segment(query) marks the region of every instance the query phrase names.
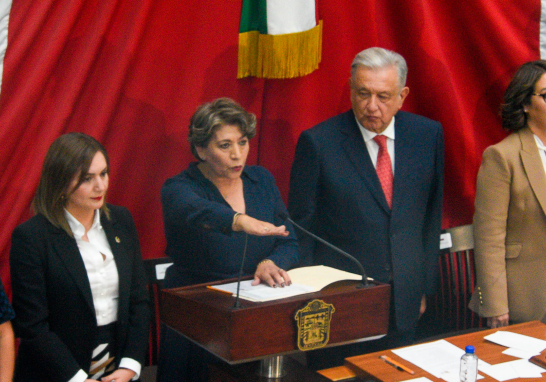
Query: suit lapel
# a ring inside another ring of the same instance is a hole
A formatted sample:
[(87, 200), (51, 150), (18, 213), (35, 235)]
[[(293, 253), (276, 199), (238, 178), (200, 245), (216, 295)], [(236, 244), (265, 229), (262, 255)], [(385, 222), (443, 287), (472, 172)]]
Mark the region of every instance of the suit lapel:
[(401, 203), (403, 192), (409, 186), (405, 184), (407, 178), (407, 174), (411, 171), (412, 160), (412, 146), (408, 132), (409, 130), (402, 120), (400, 114), (395, 115), (395, 166), (393, 184), (393, 196), (392, 209), (396, 210), (399, 203)]
[(378, 203), (386, 212), (390, 214), (390, 209), (388, 205), (376, 172), (367, 149), (361, 132), (358, 126), (353, 112), (346, 113), (347, 120), (341, 123), (339, 127), (344, 136), (342, 139), (342, 146), (357, 172), (363, 180), (366, 186)]
[(115, 217), (113, 213), (111, 213), (111, 220), (108, 220), (105, 215), (101, 215), (101, 224), (105, 232), (113, 254), (117, 269), (119, 278), (119, 307), (118, 311), (121, 315), (125, 310), (122, 305), (124, 301), (129, 301), (124, 297), (129, 295), (131, 279), (130, 275), (131, 269), (128, 255), (126, 249), (126, 245), (125, 241), (129, 239), (124, 233)]
[(67, 234), (61, 229), (51, 226), (52, 234), (52, 244), (58, 257), (59, 257), (66, 267), (67, 273), (73, 280), (81, 292), (89, 308), (94, 312), (94, 305), (90, 285), (85, 266), (75, 239)]
[(543, 164), (535, 142), (533, 134), (530, 129), (526, 128), (519, 131), (518, 132), (522, 145), (522, 149), (520, 153), (520, 156), (531, 187), (536, 197), (539, 202), (544, 213), (546, 214), (546, 177)]

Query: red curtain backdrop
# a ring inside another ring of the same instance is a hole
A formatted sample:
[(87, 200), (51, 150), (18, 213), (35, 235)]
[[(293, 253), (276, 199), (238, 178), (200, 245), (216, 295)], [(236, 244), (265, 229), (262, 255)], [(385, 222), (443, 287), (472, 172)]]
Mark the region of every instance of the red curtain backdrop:
[(237, 47), (241, 0), (13, 0), (0, 101), (0, 214), (3, 223), (0, 232), (0, 274), (9, 293), (8, 259), (11, 231), (31, 215), (30, 206), (48, 145), (58, 136), (69, 131), (83, 131), (104, 143), (111, 157), (111, 185), (107, 201), (128, 207), (134, 216), (140, 236), (144, 259), (163, 255), (165, 245), (159, 192), (164, 180), (182, 170), (193, 160), (186, 140), (188, 120), (198, 105), (224, 95), (235, 99), (259, 118), (259, 133), (251, 142), (250, 164), (260, 163), (274, 173), (283, 196), (287, 195), (290, 169), (299, 132), (349, 108), (349, 66), (355, 54), (368, 47), (379, 46), (398, 51), (408, 60), (410, 93), (403, 109), (441, 121), (446, 133), (446, 180), (444, 227), (471, 223), (476, 175), (484, 148), (503, 139), (498, 110), (505, 87), (519, 64), (539, 58), (540, 1), (509, 2), (502, 0), (446, 1), (430, 0), (318, 0), (318, 14), (324, 22), (323, 57), (319, 69), (306, 77), (286, 80), (236, 79)]

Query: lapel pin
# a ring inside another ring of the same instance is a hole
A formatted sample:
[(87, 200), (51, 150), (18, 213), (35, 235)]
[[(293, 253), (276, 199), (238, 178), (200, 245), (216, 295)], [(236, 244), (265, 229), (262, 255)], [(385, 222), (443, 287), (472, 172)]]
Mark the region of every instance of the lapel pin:
[(115, 240), (118, 244), (119, 243), (121, 242), (120, 238), (117, 236), (116, 235)]

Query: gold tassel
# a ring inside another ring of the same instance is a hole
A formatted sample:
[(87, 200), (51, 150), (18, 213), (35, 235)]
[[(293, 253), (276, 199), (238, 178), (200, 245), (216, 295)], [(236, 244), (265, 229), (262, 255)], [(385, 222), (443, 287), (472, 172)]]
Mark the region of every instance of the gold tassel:
[(322, 19), (317, 26), (307, 31), (280, 35), (261, 35), (256, 31), (248, 32), (239, 34), (238, 71), (237, 79), (252, 76), (263, 78), (292, 78), (306, 75), (316, 70), (321, 60), (322, 40)]

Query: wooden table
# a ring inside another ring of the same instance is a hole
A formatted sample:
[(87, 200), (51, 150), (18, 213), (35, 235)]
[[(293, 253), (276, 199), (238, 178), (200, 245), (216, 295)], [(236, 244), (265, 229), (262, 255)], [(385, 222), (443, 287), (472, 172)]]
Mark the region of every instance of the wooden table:
[[(420, 377), (426, 377), (435, 382), (441, 382), (444, 380), (436, 378), (415, 365), (399, 357), (389, 350), (347, 358), (345, 365), (347, 367), (362, 379), (370, 379), (383, 382), (396, 382), (403, 381)], [(540, 339), (546, 340), (546, 325), (538, 321), (534, 321), (526, 323), (513, 325), (499, 329), (492, 329), (446, 338), (445, 340), (462, 349), (469, 345), (473, 345), (479, 358), (493, 365), (509, 361), (518, 359), (501, 353), (506, 347), (484, 340), (484, 337), (499, 330), (504, 330), (526, 335)], [(386, 355), (405, 366), (415, 371), (414, 375), (398, 370), (378, 358), (382, 355)], [(514, 379), (509, 381), (521, 382), (546, 381), (546, 374), (541, 378), (537, 378)], [(485, 377), (479, 382), (495, 382), (496, 380), (484, 373), (479, 374)]]

